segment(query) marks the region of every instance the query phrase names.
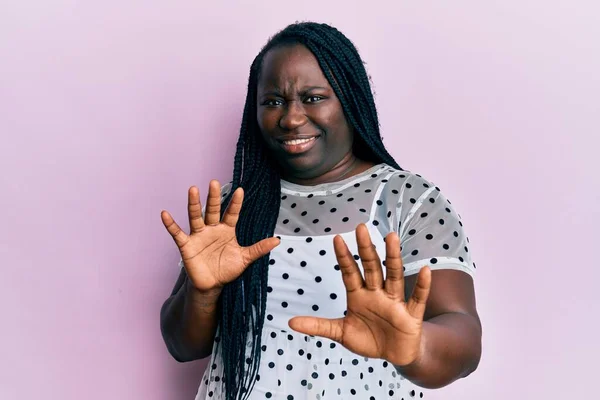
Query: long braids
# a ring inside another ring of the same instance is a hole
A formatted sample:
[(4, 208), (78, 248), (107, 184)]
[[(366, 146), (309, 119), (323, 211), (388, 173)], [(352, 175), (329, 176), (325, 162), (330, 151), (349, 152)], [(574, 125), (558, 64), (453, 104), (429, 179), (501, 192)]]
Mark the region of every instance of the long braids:
[[(345, 115), (355, 132), (354, 152), (361, 159), (377, 163), (385, 163), (398, 169), (402, 169), (384, 147), (380, 133), (377, 113), (368, 77), (363, 62), (351, 41), (338, 30), (326, 24), (303, 22), (290, 25), (272, 37), (255, 58), (250, 69), (246, 100), (234, 162), (232, 189), (224, 200), (227, 205), (235, 188), (243, 187), (245, 192), (244, 202), (236, 229), (237, 241), (243, 246), (249, 246), (263, 239), (273, 236), (281, 202), (280, 174), (263, 141), (257, 121), (257, 84), (265, 54), (274, 47), (285, 45), (302, 44), (314, 54), (321, 68), (340, 101)], [(241, 276), (223, 289), (220, 299), (219, 334), (215, 350), (220, 349), (223, 366), (223, 383), (227, 400), (246, 399), (257, 379), (261, 355), (261, 339), (265, 318), (269, 255), (254, 262)]]

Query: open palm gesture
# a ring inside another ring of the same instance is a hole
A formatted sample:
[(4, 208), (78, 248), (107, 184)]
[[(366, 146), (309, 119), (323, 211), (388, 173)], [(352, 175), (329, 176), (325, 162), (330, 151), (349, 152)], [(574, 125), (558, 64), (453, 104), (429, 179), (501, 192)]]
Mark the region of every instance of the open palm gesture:
[(220, 219), (221, 201), (220, 185), (218, 181), (214, 180), (210, 182), (207, 203), (204, 218), (202, 214), (202, 207), (200, 202), (198, 189), (194, 186), (189, 189), (188, 196), (188, 210), (190, 230), (190, 235), (186, 234), (173, 219), (167, 211), (162, 211), (161, 216), (163, 223), (179, 248), (186, 272), (194, 287), (201, 291), (208, 291), (221, 288), (228, 283), (238, 278), (251, 263), (268, 253), (279, 244), (279, 239), (273, 237), (262, 240), (255, 244), (247, 247), (240, 246), (237, 240), (235, 230), (244, 197), (243, 189), (239, 188), (233, 193), (230, 203), (224, 214)]
[(407, 303), (404, 296), (404, 278), (399, 239), (397, 233), (390, 233), (386, 238), (386, 278), (384, 282), (381, 261), (372, 243), (366, 225), (360, 224), (356, 230), (358, 249), (364, 271), (364, 280), (357, 264), (343, 239), (339, 235), (334, 238), (334, 248), (347, 292), (347, 312), (344, 318), (330, 319), (314, 317), (294, 317), (288, 322), (291, 328), (302, 333), (325, 337), (338, 342), (354, 353), (367, 357), (385, 359), (396, 365), (404, 366), (416, 361), (420, 353), (421, 338), (425, 308), (431, 285), (431, 273), (428, 267), (421, 268), (414, 291)]

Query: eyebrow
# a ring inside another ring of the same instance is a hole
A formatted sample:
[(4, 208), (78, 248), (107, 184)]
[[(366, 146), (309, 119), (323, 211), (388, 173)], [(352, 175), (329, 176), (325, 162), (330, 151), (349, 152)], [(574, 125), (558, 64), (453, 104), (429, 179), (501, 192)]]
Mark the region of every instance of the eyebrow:
[[(309, 91), (316, 90), (328, 90), (328, 88), (320, 86), (308, 86), (310, 87), (305, 87), (301, 88), (300, 93), (305, 93)], [(265, 96), (270, 95), (278, 96), (281, 95), (281, 90), (277, 87), (275, 87), (275, 88), (271, 90), (261, 94), (261, 96)]]
[(311, 86), (309, 87), (303, 88), (302, 91), (308, 91), (317, 89), (326, 90), (329, 88), (318, 86)]

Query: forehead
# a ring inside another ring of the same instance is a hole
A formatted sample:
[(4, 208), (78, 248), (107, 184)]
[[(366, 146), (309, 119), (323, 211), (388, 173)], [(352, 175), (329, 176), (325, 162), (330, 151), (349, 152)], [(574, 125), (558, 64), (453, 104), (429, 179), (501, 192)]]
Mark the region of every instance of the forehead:
[(316, 58), (310, 50), (304, 46), (299, 44), (295, 45), (280, 46), (270, 50), (265, 54), (258, 83), (259, 87), (264, 86), (268, 87), (273, 86), (279, 87), (286, 86), (293, 84), (329, 86), (327, 80), (322, 71)]

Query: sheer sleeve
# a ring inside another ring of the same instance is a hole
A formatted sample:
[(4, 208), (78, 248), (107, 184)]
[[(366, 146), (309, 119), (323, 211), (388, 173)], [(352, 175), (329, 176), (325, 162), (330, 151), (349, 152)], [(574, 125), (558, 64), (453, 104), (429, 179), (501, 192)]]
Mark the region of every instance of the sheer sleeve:
[(472, 260), (468, 237), (466, 236), (460, 216), (451, 203), (435, 185), (418, 175), (406, 173), (396, 209), (396, 225), (401, 244), (401, 252), (406, 276), (417, 273), (423, 266), (428, 265), (432, 270), (439, 269), (451, 269), (460, 270), (473, 276), (475, 271), (475, 265)]

